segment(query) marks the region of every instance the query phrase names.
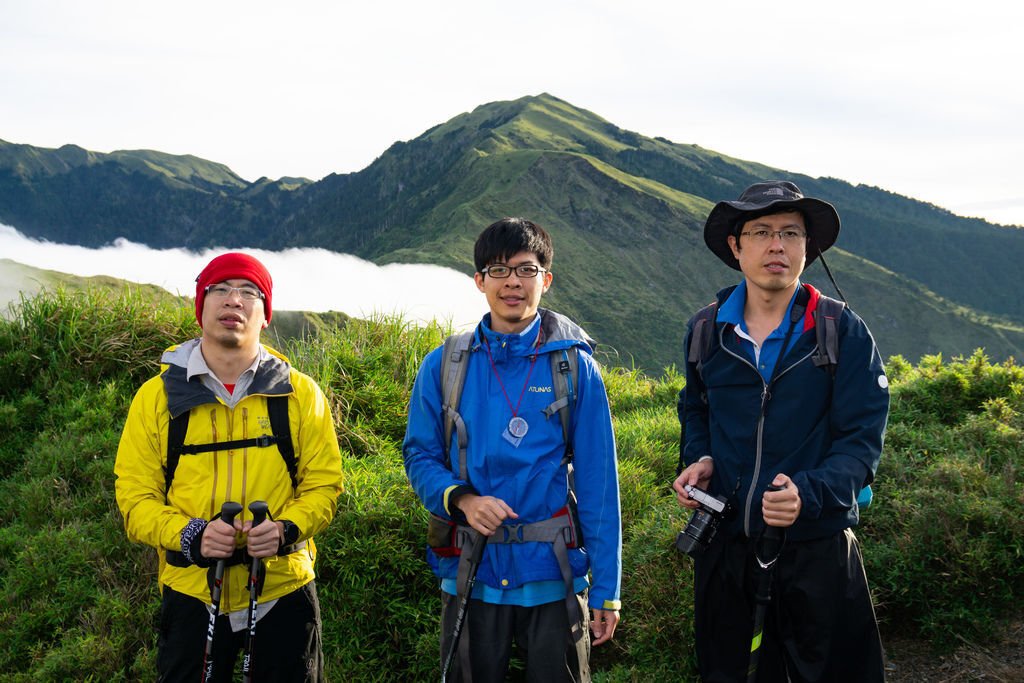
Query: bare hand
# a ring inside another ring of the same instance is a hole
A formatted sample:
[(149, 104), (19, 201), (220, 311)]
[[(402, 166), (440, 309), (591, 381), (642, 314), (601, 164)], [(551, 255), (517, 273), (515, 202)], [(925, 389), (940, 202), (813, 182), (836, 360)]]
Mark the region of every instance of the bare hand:
[(505, 520), (518, 518), (518, 514), (501, 499), (490, 496), (479, 496), (470, 492), (459, 497), (453, 504), (464, 513), (470, 526), (480, 533), (486, 536), (492, 536)]
[(773, 485), (783, 487), (782, 491), (765, 491), (762, 500), (762, 513), (764, 521), (768, 526), (781, 527), (788, 527), (793, 525), (799, 516), (802, 506), (799, 490), (790, 477), (781, 473), (776, 475), (772, 482)]
[(225, 558), (231, 556), (236, 547), (235, 528), (219, 518), (208, 523), (202, 535), (200, 550), (202, 556), (208, 558)]
[(620, 618), (619, 611), (615, 610), (593, 609), (590, 629), (593, 635), (592, 642), (592, 646), (598, 646), (612, 639)]
[(254, 527), (250, 520), (242, 524), (236, 520), (240, 533), (247, 534), (247, 550), (249, 555), (254, 558), (264, 558), (276, 555), (282, 543), (284, 536), (284, 530), (283, 523), (267, 520)]
[(696, 486), (707, 491), (714, 469), (713, 460), (709, 458), (693, 464), (685, 468), (673, 483), (673, 488), (676, 493), (679, 504), (685, 507), (694, 509), (700, 504), (691, 499), (684, 487), (685, 485)]

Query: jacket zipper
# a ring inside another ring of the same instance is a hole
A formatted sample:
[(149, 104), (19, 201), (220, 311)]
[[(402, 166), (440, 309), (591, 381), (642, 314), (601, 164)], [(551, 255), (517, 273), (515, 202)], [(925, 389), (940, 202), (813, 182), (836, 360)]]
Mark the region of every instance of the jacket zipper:
[[(241, 487), (240, 493), (243, 510), (248, 510), (247, 506), (248, 502), (246, 498), (247, 492), (248, 448), (242, 448), (242, 457), (243, 465)], [(242, 439), (248, 439), (248, 411), (247, 407), (242, 407)]]
[[(751, 538), (750, 521), (750, 516), (755, 486), (759, 479), (762, 460), (763, 446), (763, 429), (767, 405), (771, 398), (770, 388), (754, 365), (746, 358), (734, 352), (724, 344), (724, 327), (719, 330), (719, 340), (720, 348), (752, 369), (761, 380), (762, 384), (761, 404), (758, 418), (755, 454), (755, 463), (753, 475), (744, 506), (744, 535)], [(813, 354), (813, 350), (780, 371), (772, 382), (776, 381), (793, 368), (806, 360)], [(786, 349), (782, 349), (779, 353), (784, 353)]]
[[(210, 500), (210, 508), (209, 517), (212, 518), (218, 511), (216, 504), (216, 496), (218, 477), (218, 451), (212, 451), (212, 482)], [(216, 408), (211, 408), (209, 414), (212, 442), (216, 443), (220, 441), (218, 433)]]

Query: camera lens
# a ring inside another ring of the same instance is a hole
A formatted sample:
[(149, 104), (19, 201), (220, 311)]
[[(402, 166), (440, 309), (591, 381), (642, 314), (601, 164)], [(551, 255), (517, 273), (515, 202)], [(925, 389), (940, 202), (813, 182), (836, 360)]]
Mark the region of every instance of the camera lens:
[(699, 509), (693, 513), (687, 526), (677, 537), (676, 546), (678, 550), (692, 557), (697, 557), (705, 551), (713, 536), (717, 523), (716, 518), (705, 510)]

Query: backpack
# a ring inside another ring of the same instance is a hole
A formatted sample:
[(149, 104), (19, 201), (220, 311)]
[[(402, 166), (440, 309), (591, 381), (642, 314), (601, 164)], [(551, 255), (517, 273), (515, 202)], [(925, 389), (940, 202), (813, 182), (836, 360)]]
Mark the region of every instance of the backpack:
[(169, 492), (180, 456), (184, 454), (189, 455), (222, 450), (251, 447), (265, 448), (276, 444), (288, 470), (293, 489), (297, 488), (297, 462), (292, 440), (288, 415), (288, 396), (271, 396), (266, 398), (272, 434), (247, 439), (207, 444), (184, 444), (191, 410), (187, 410), (170, 419), (168, 431), (167, 466), (165, 472), (165, 499)]
[[(839, 344), (838, 324), (846, 303), (819, 293), (817, 306), (813, 314), (817, 346), (812, 356), (815, 367), (826, 367), (833, 380), (838, 362)], [(700, 310), (691, 319), (692, 331), (686, 362), (695, 364), (698, 374), (703, 379), (702, 369), (713, 344), (718, 303), (717, 299)], [(791, 314), (791, 320), (796, 321), (803, 316), (810, 296), (805, 287), (800, 289)], [(867, 508), (874, 495), (869, 484), (859, 492), (857, 501), (861, 508)], [(678, 408), (681, 424), (685, 424), (684, 413), (685, 387), (680, 395)], [(683, 440), (680, 439), (679, 473), (685, 465), (683, 457)], [(720, 293), (720, 299), (729, 295), (734, 287)]]

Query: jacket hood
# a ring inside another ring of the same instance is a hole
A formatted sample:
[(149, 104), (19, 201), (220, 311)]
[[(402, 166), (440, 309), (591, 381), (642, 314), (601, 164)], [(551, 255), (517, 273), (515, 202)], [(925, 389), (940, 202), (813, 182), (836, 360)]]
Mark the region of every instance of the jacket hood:
[[(188, 379), (187, 372), (187, 365), (189, 357), (201, 340), (195, 339), (167, 348), (161, 358), (161, 375), (163, 379), (166, 393), (169, 413), (173, 417), (200, 405), (219, 402), (217, 398), (198, 378)], [(251, 395), (256, 394), (269, 396), (290, 394), (294, 390), (290, 378), (291, 367), (286, 357), (269, 346), (260, 345), (271, 356), (261, 361), (247, 393)]]

